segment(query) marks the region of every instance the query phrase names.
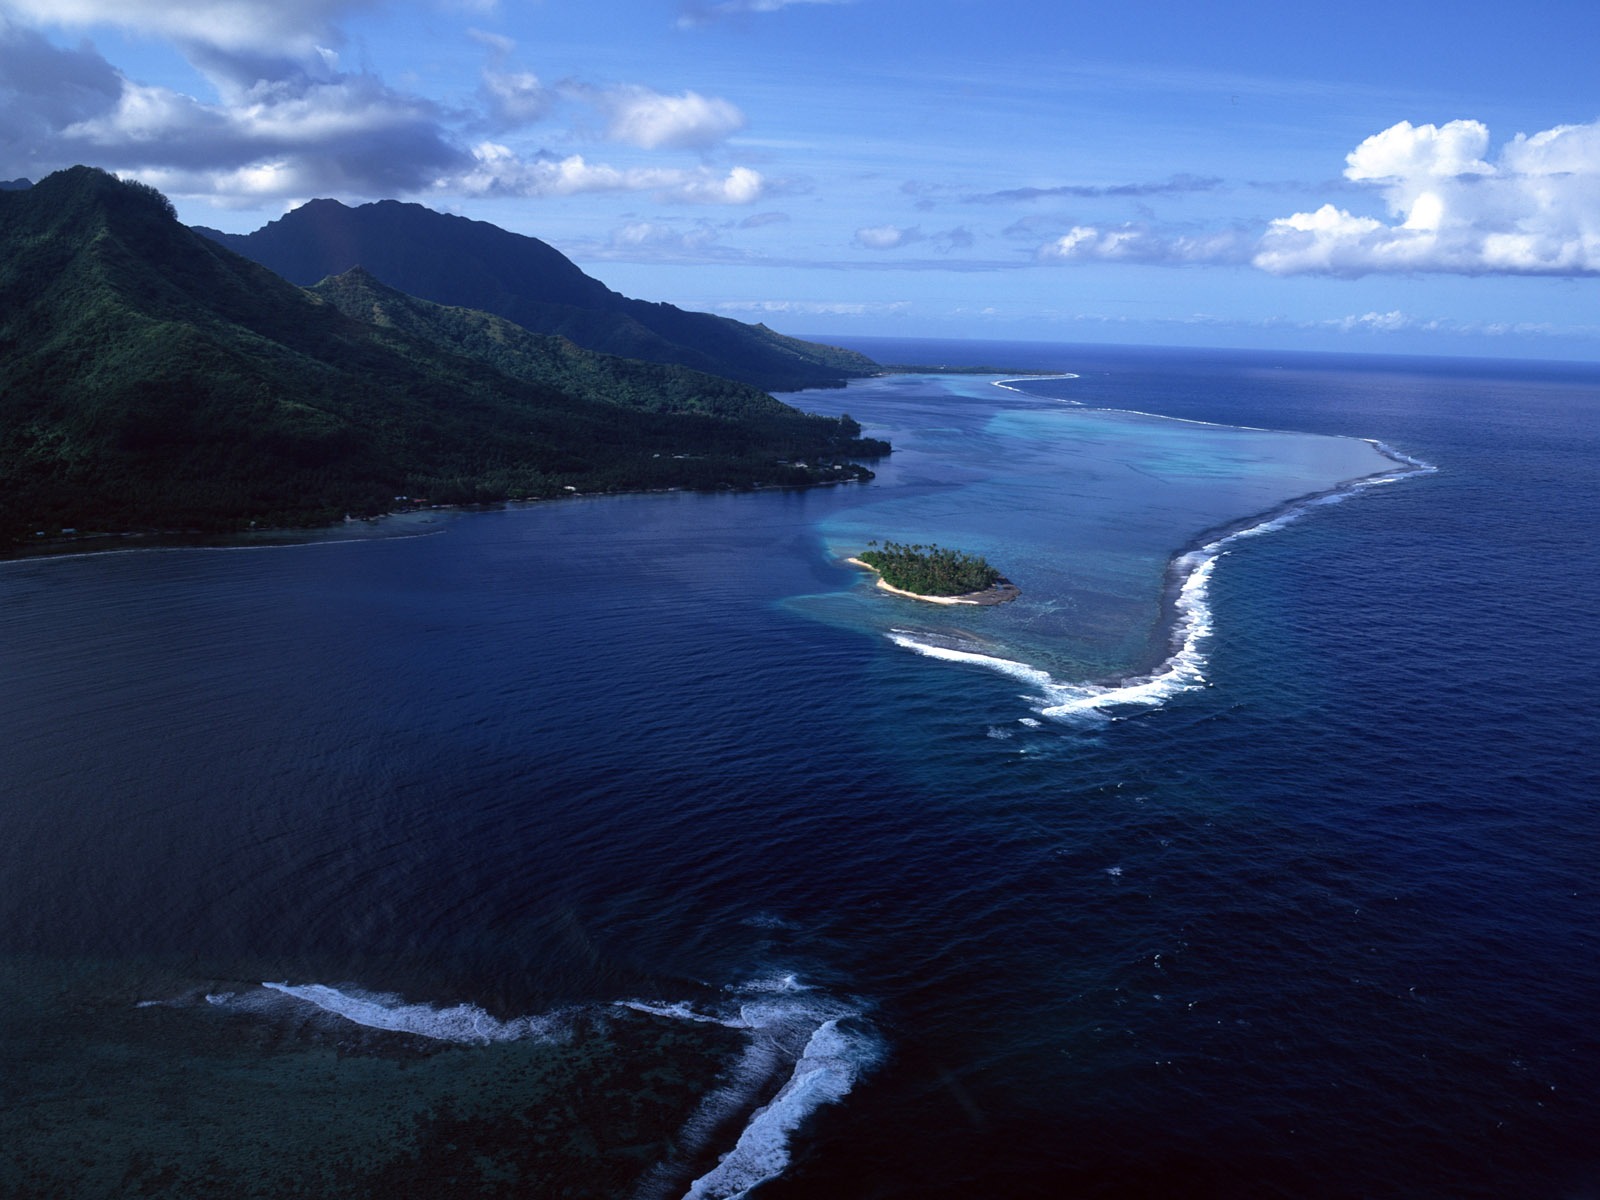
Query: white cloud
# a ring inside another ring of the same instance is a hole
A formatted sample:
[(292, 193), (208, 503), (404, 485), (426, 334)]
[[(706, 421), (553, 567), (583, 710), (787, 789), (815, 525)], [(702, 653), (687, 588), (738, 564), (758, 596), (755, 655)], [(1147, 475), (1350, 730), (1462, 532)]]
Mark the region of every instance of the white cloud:
[(947, 253), (954, 250), (971, 248), (977, 239), (969, 229), (960, 227), (930, 234), (923, 232), (919, 225), (907, 228), (889, 224), (859, 228), (854, 235), (855, 244), (863, 248), (873, 250), (890, 250), (921, 242), (931, 242), (938, 251)]
[(511, 58), (517, 43), (504, 35), (473, 29), (467, 35), (488, 49), (488, 62), (482, 72), (480, 94), (486, 109), (498, 128), (511, 128), (531, 123), (545, 116), (555, 104), (556, 94), (542, 84), (535, 74), (512, 63)]
[(688, 91), (676, 96), (663, 94), (642, 86), (630, 85), (604, 90), (573, 88), (575, 93), (597, 105), (608, 119), (607, 138), (646, 149), (669, 148), (705, 148), (723, 140), (745, 126), (745, 115), (729, 101)]
[(336, 41), (335, 18), (364, 4), (366, 0), (6, 0), (7, 7), (35, 23), (71, 27), (107, 25), (142, 34), (171, 38), (181, 43), (206, 45), (228, 52), (252, 52), (305, 57)]
[(1390, 220), (1355, 215), (1332, 204), (1272, 221), (1252, 259), (1257, 267), (1277, 274), (1318, 273), (1352, 276), (1384, 271), (1495, 274), (1587, 275), (1600, 273), (1600, 123), (1560, 126), (1530, 136), (1518, 133), (1491, 162), (1489, 129), (1477, 121), (1457, 120), (1441, 126), (1400, 123), (1365, 140), (1347, 156), (1346, 178), (1378, 188)]
[(897, 248), (922, 240), (923, 236), (918, 228), (904, 228), (889, 224), (860, 228), (856, 231), (854, 240), (860, 246), (867, 249), (884, 250)]
[[(88, 46), (64, 51), (0, 13), (0, 177), (21, 173), (35, 178), (77, 162), (89, 162), (154, 185), (178, 197), (197, 197), (226, 208), (321, 195), (355, 197), (500, 193), (527, 196), (564, 196), (607, 191), (649, 193), (663, 203), (749, 206), (780, 188), (749, 167), (614, 167), (575, 156), (519, 155), (491, 141), (469, 150), (461, 131), (484, 124), (445, 111), (416, 95), (390, 88), (374, 75), (339, 73), (336, 56), (319, 54), (304, 62), (185, 44), (184, 50), (219, 86), (216, 102), (129, 79)], [(619, 135), (644, 146), (705, 144), (744, 122), (734, 106), (689, 92), (677, 97), (632, 87), (585, 93), (608, 102)], [(516, 44), (497, 34), (474, 33), (489, 53), (481, 93), (485, 112), (495, 128), (518, 127), (538, 118), (562, 95), (510, 62)], [(158, 6), (133, 0), (118, 19), (130, 28), (197, 30), (202, 16), (197, 5)], [(300, 0), (282, 9), (307, 25), (338, 10), (340, 4)], [(63, 22), (96, 20), (112, 10), (89, 0), (64, 0)], [(221, 12), (253, 12), (247, 2)]]
[(1358, 315), (1350, 315), (1330, 320), (1324, 323), (1345, 332), (1396, 332), (1420, 327), (1424, 324), (1396, 309), (1383, 313), (1371, 311)]
[(496, 69), (491, 67), (484, 70), (482, 77), (486, 107), (501, 125), (522, 125), (538, 120), (548, 113), (554, 102), (553, 92), (543, 86), (536, 75), (529, 71)]
[(607, 256), (646, 257), (653, 260), (668, 258), (687, 258), (700, 260), (719, 256), (719, 231), (708, 223), (701, 222), (686, 228), (670, 224), (640, 220), (628, 222), (613, 231), (610, 237)]
[(443, 173), (459, 171), (472, 160), (445, 139), (430, 108), (415, 98), (392, 92), (371, 76), (345, 76), (329, 82), (261, 82), (232, 105), (210, 105), (169, 89), (122, 81), (122, 91), (108, 108), (57, 130), (49, 151), (64, 162), (91, 160), (180, 195), (214, 195), (219, 202), (330, 193), (391, 195), (427, 188)]
[(1198, 234), (1165, 232), (1146, 225), (1125, 224), (1114, 227), (1078, 225), (1038, 249), (1035, 257), (1044, 262), (1114, 262), (1171, 265), (1237, 263), (1248, 257), (1248, 247), (1240, 232), (1228, 230)]
[(749, 204), (761, 198), (765, 184), (760, 174), (746, 167), (734, 167), (723, 176), (705, 167), (690, 170), (673, 168), (618, 168), (603, 164), (591, 164), (580, 155), (525, 161), (505, 146), (485, 141), (472, 150), (477, 164), (457, 181), (441, 181), (441, 187), (456, 183), (470, 194), (492, 194), (530, 196), (565, 196), (595, 192), (650, 192), (661, 202), (721, 204)]

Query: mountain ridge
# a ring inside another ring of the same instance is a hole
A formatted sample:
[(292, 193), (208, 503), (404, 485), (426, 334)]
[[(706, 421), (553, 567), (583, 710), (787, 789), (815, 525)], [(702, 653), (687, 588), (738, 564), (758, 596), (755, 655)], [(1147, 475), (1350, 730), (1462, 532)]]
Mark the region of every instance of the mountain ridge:
[[(59, 172), (24, 190), (0, 191), (0, 540), (16, 540), (38, 530), (190, 528), (223, 531), (256, 525), (317, 524), (346, 514), (386, 512), (398, 495), (427, 496), (440, 503), (661, 487), (749, 486), (870, 477), (870, 471), (845, 461), (887, 451), (849, 420), (808, 416), (754, 389), (673, 366), (622, 363), (575, 349), (539, 348), (531, 335), (495, 336), (494, 319), (462, 312), (442, 313), (391, 291), (366, 302), (388, 305), (391, 327), (347, 315), (324, 289), (321, 294), (298, 287), (177, 222), (170, 203), (158, 191), (85, 166)], [(527, 337), (500, 361), (446, 335), (450, 327), (486, 329), (492, 345)], [(396, 327), (392, 315), (407, 312), (412, 328)]]
[(564, 336), (583, 348), (640, 360), (683, 366), (777, 391), (844, 385), (845, 380), (879, 373), (879, 364), (854, 352), (788, 337), (763, 326), (626, 297), (583, 272), (570, 259), (539, 239), (413, 203), (385, 200), (352, 208), (332, 199), (315, 199), (250, 234), (228, 234), (198, 226), (196, 230), (304, 287), (359, 266), (398, 291), (440, 304), (491, 312), (534, 332)]

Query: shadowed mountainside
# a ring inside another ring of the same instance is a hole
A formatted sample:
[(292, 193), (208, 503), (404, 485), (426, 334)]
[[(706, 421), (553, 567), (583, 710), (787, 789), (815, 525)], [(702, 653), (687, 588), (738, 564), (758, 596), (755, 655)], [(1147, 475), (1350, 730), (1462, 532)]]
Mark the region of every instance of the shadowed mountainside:
[(529, 335), (492, 318), (413, 302), (359, 274), (308, 292), (180, 224), (158, 191), (80, 166), (50, 176), (31, 189), (0, 192), (0, 541), (57, 529), (235, 528), (312, 523), (390, 509), (399, 495), (456, 503), (599, 490), (796, 483), (870, 475), (844, 460), (884, 452), (884, 444), (861, 440), (854, 421), (805, 415), (752, 388), (670, 366), (623, 362)]
[(533, 332), (560, 335), (585, 348), (629, 358), (683, 366), (777, 391), (842, 384), (846, 379), (879, 373), (878, 364), (854, 352), (787, 337), (763, 326), (620, 296), (542, 241), (415, 204), (386, 201), (351, 208), (325, 198), (304, 205), (251, 234), (226, 234), (203, 228), (199, 231), (305, 287), (358, 266), (400, 291), (441, 304), (495, 313)]

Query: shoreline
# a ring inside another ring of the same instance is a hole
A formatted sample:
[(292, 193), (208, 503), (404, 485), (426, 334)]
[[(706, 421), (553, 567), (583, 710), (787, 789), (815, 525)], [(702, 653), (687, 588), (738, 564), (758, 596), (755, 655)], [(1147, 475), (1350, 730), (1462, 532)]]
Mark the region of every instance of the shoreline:
[[(434, 504), (361, 516), (347, 515), (322, 524), (273, 526), (227, 532), (173, 529), (98, 531), (52, 535), (0, 545), (0, 564), (104, 555), (146, 550), (223, 549), (264, 549), (411, 538), (441, 532), (435, 529), (396, 533), (377, 530), (409, 517), (458, 516), (576, 500), (631, 496), (690, 494), (715, 495), (828, 488), (872, 481), (852, 476), (801, 483), (757, 484), (749, 487), (708, 489), (679, 486), (591, 492), (573, 491), (546, 497), (509, 497), (495, 501)], [(370, 532), (353, 536), (334, 536), (337, 531), (349, 531), (352, 526), (367, 526)]]
[(852, 556), (844, 559), (848, 563), (877, 574), (876, 587), (894, 595), (930, 603), (945, 605), (990, 606), (1008, 602), (1020, 596), (1020, 587), (1003, 577), (989, 588), (980, 591), (946, 596), (927, 595), (895, 587), (887, 583), (876, 569), (861, 559)]

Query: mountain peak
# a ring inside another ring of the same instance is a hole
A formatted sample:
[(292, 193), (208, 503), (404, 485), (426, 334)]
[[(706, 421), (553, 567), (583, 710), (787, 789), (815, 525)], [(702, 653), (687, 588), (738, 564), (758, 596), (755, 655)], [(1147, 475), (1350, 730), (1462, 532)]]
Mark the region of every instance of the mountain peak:
[(208, 235), (305, 287), (360, 265), (390, 288), (440, 304), (491, 312), (535, 333), (560, 335), (587, 349), (633, 359), (682, 366), (772, 390), (841, 385), (847, 378), (874, 374), (878, 367), (864, 356), (779, 335), (766, 327), (621, 296), (593, 278), (547, 243), (483, 222), (435, 211), (419, 204), (387, 200), (352, 208), (326, 199), (311, 201), (250, 235)]
[(597, 490), (819, 482), (784, 460), (831, 461), (828, 481), (869, 475), (842, 458), (880, 453), (848, 419), (805, 416), (752, 388), (667, 366), (605, 360), (476, 312), (440, 308), (398, 293), (363, 262), (314, 295), (177, 222), (159, 191), (90, 168), (50, 175), (34, 188), (0, 195), (0, 542), (22, 540), (43, 529), (239, 528), (324, 521), (350, 513), (383, 512), (400, 495), (455, 502)]

